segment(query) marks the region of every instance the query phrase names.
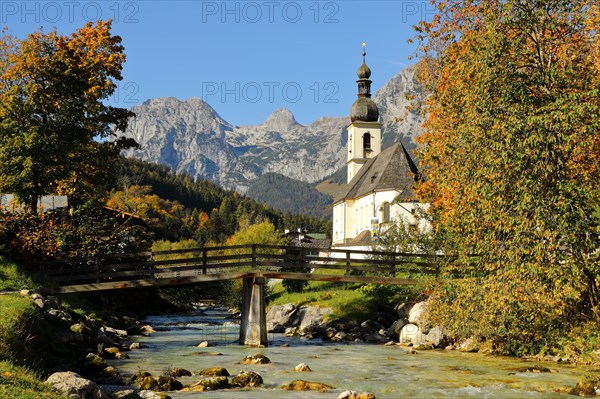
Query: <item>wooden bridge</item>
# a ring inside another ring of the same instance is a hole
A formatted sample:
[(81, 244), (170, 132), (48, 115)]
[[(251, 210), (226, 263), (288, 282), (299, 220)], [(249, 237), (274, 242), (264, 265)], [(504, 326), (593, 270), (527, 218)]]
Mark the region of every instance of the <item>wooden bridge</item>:
[(247, 345), (267, 345), (266, 317), (265, 312), (264, 289), (267, 279), (282, 279), (403, 285), (414, 285), (423, 274), (437, 274), (441, 256), (378, 251), (364, 251), (329, 248), (317, 249), (299, 247), (253, 244), (247, 245), (206, 247), (176, 250), (108, 255), (84, 258), (69, 258), (42, 265), (39, 278), (46, 283), (44, 291), (49, 294), (58, 294), (155, 287), (167, 287), (198, 284), (206, 282), (236, 279), (243, 279), (243, 301), (240, 343)]

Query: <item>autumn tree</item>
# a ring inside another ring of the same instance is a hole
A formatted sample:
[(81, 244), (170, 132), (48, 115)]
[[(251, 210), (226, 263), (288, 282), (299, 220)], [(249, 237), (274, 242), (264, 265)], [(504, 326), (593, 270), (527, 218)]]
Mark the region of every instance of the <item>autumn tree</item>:
[(599, 202), (600, 160), (600, 64), (599, 7), (596, 1), (536, 0), (443, 0), (436, 3), (438, 12), (432, 20), (416, 27), (421, 52), (420, 75), (430, 93), (424, 110), (428, 116), (424, 134), (418, 139), (422, 145), (420, 157), (427, 179), (418, 189), (421, 199), (431, 203), (430, 214), (435, 229), (447, 238), (447, 250), (460, 259), (446, 272), (461, 273), (464, 279), (447, 281), (439, 287), (434, 299), (433, 316), (461, 335), (475, 335), (492, 340), (497, 350), (513, 353), (535, 350), (565, 329), (565, 324), (587, 316), (600, 324), (599, 289), (599, 231), (592, 212)]
[(69, 36), (61, 36), (55, 31), (48, 33), (41, 31), (30, 34), (22, 40), (4, 34), (0, 40), (0, 191), (13, 193), (35, 213), (38, 198), (48, 193), (66, 193), (73, 197), (84, 196), (109, 177), (121, 149), (135, 145), (132, 140), (116, 137), (116, 132), (124, 130), (132, 113), (122, 108), (108, 106), (102, 103), (114, 93), (117, 81), (122, 79), (121, 71), (126, 58), (120, 37), (111, 34), (111, 21), (99, 21), (94, 25), (89, 23)]

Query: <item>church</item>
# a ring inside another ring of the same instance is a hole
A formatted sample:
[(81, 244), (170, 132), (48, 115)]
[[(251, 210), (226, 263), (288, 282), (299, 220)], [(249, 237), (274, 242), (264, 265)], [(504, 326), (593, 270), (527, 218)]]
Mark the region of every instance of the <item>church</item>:
[(363, 47), (363, 63), (357, 71), (358, 97), (352, 106), (350, 112), (351, 123), (347, 128), (348, 133), (347, 156), (347, 183), (341, 195), (333, 201), (333, 230), (332, 245), (338, 247), (368, 247), (374, 242), (377, 236), (385, 234), (396, 223), (402, 221), (411, 228), (426, 229), (426, 222), (415, 219), (415, 212), (420, 208), (424, 209), (427, 205), (418, 203), (413, 188), (420, 177), (417, 167), (410, 155), (401, 143), (396, 143), (382, 151), (382, 125), (379, 121), (379, 109), (371, 97), (371, 70), (366, 64), (366, 53)]

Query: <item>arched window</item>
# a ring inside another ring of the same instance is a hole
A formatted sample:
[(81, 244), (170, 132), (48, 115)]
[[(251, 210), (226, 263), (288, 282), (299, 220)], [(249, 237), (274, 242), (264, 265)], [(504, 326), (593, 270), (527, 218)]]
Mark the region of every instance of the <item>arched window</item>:
[(370, 132), (366, 132), (363, 136), (363, 158), (369, 158), (372, 151), (371, 146), (371, 137)]
[(390, 222), (390, 203), (388, 202), (384, 202), (382, 205), (382, 221), (383, 223), (387, 223)]

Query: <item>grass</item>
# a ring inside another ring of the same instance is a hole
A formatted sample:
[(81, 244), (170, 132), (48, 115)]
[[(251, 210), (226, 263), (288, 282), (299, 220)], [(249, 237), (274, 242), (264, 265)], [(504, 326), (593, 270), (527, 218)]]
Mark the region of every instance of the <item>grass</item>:
[(29, 298), (23, 297), (17, 294), (0, 295), (0, 360), (21, 360), (22, 353), (33, 318), (36, 312), (35, 306)]
[(7, 361), (0, 361), (0, 398), (5, 399), (69, 399), (69, 396), (59, 393), (51, 386), (41, 381), (38, 375), (27, 368), (16, 366)]
[(21, 271), (17, 264), (13, 263), (3, 256), (0, 255), (0, 291), (17, 291), (23, 289), (32, 289), (36, 286), (30, 277)]
[[(371, 318), (375, 312), (385, 309), (390, 310), (399, 301), (415, 301), (422, 300), (424, 285), (410, 286), (400, 286), (368, 284), (310, 281), (301, 293), (287, 293), (281, 283), (272, 286), (267, 298), (268, 306), (280, 305), (291, 303), (297, 306), (306, 305), (321, 307), (331, 307), (334, 311), (328, 318), (332, 319), (346, 317), (360, 322)], [(347, 272), (342, 269), (314, 269), (313, 274), (334, 274), (343, 275)]]

